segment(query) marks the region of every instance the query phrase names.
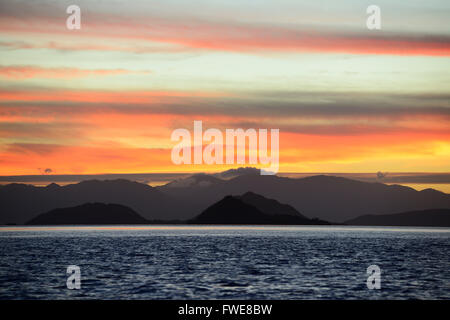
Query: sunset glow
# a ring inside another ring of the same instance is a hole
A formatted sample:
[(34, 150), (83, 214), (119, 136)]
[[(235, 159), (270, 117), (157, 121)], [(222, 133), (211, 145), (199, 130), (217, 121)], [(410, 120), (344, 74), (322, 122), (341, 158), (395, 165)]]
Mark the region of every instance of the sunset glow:
[(419, 9), (412, 3), (402, 3), (402, 9), (388, 1), (378, 1), (384, 12), (383, 30), (372, 31), (365, 28), (365, 3), (347, 1), (339, 7), (336, 1), (324, 1), (340, 14), (329, 16), (326, 3), (316, 6), (303, 1), (282, 1), (260, 2), (257, 9), (250, 1), (220, 1), (180, 1), (118, 1), (108, 4), (78, 0), (82, 13), (82, 30), (67, 30), (65, 9), (70, 3), (66, 1), (11, 1), (0, 4), (0, 175), (34, 175), (49, 167), (54, 174), (76, 174), (222, 171), (238, 165), (173, 165), (170, 155), (174, 143), (170, 139), (171, 132), (179, 127), (192, 130), (193, 120), (201, 120), (206, 128), (275, 128), (280, 129), (280, 172), (450, 172), (450, 34), (448, 26), (449, 2), (436, 0)]

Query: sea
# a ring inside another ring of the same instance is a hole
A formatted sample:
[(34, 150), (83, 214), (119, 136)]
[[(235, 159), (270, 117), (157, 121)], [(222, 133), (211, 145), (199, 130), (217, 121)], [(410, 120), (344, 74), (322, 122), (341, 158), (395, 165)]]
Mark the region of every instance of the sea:
[(32, 227), (10, 226), (0, 227), (0, 299), (233, 299), (450, 299), (450, 228), (315, 226), (247, 226), (141, 225), (137, 226), (48, 226)]

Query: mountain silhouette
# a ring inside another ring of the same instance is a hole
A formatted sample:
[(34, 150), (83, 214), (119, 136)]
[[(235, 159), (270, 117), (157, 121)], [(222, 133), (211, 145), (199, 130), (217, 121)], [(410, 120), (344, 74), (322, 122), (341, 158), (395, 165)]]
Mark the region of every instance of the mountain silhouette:
[(232, 178), (237, 176), (253, 174), (256, 175), (260, 175), (260, 169), (253, 167), (242, 167), (235, 169), (230, 169), (213, 175), (216, 177), (228, 179), (226, 178)]
[(184, 204), (182, 199), (175, 199), (148, 185), (121, 179), (116, 180), (91, 180), (64, 186), (60, 186), (54, 183), (44, 187), (21, 184), (11, 184), (0, 187), (0, 223), (8, 223), (23, 224), (39, 214), (53, 209), (71, 207), (94, 202), (120, 204), (129, 207), (146, 219), (161, 219), (168, 220), (193, 217), (198, 211), (189, 211), (191, 206)]
[[(188, 223), (197, 224), (269, 224), (273, 225), (288, 224), (304, 225), (321, 224), (329, 224), (323, 221), (305, 218), (292, 207), (281, 204), (276, 201), (262, 197), (253, 193), (247, 193), (242, 196), (226, 196), (221, 200), (209, 207), (195, 218), (188, 221)], [(269, 204), (269, 207), (264, 207), (265, 204)], [(250, 202), (255, 203), (255, 206), (249, 203)]]
[(425, 210), (383, 215), (366, 215), (355, 218), (345, 222), (345, 224), (352, 225), (379, 226), (412, 226), (435, 227), (450, 227), (450, 209), (431, 209), (429, 210)]
[[(314, 218), (341, 223), (362, 215), (370, 215), (389, 214), (439, 208), (450, 208), (450, 195), (431, 189), (419, 191), (401, 185), (390, 185), (374, 182), (364, 182), (340, 177), (321, 175), (302, 178), (290, 178), (275, 176), (262, 176), (248, 169), (231, 171), (233, 175), (238, 175), (228, 179), (221, 179), (217, 175), (197, 174), (187, 178), (175, 180), (163, 186), (154, 187), (144, 184), (121, 179), (113, 180), (91, 180), (64, 186), (53, 184), (43, 187), (21, 184), (12, 184), (0, 186), (0, 224), (10, 223), (23, 224), (39, 214), (57, 208), (71, 207), (91, 202), (114, 203), (129, 207), (148, 220), (188, 220), (228, 195), (239, 196), (249, 191), (255, 194), (289, 205), (291, 209), (285, 208), (285, 214), (294, 209), (307, 218)], [(248, 195), (244, 201), (257, 207), (261, 212), (270, 214), (270, 204), (265, 204), (264, 208), (257, 205), (257, 201)]]
[(208, 186), (217, 184), (224, 181), (211, 175), (206, 174), (202, 173), (198, 173), (200, 174), (195, 174), (189, 177), (181, 179), (178, 179), (170, 182), (165, 185), (166, 186), (170, 188), (176, 188), (197, 187), (208, 187)]
[(54, 209), (46, 213), (41, 214), (29, 221), (27, 224), (32, 225), (90, 225), (107, 224), (144, 224), (149, 222), (139, 215), (133, 210), (125, 206), (114, 204), (92, 203), (88, 203), (79, 206), (64, 208)]
[(262, 196), (252, 192), (247, 192), (241, 196), (237, 196), (235, 197), (243, 202), (256, 208), (263, 213), (269, 215), (288, 215), (298, 217), (304, 219), (308, 219), (291, 206), (286, 204), (282, 204), (276, 200), (266, 198)]
[(264, 176), (256, 174), (245, 174), (226, 180), (219, 179), (213, 180), (208, 180), (208, 185), (204, 186), (199, 182), (206, 179), (207, 174), (197, 178), (196, 184), (184, 187), (182, 181), (178, 181), (178, 187), (174, 187), (169, 184), (156, 188), (165, 194), (190, 203), (194, 212), (202, 211), (227, 195), (235, 196), (250, 191), (268, 198), (276, 200), (291, 206), (308, 218), (317, 218), (329, 221), (342, 222), (366, 214), (388, 214), (411, 211), (439, 208), (450, 208), (450, 195), (431, 189), (420, 191), (415, 190), (409, 187), (397, 185), (388, 185), (376, 182), (365, 182), (334, 176), (320, 175), (301, 178), (290, 178), (275, 176)]

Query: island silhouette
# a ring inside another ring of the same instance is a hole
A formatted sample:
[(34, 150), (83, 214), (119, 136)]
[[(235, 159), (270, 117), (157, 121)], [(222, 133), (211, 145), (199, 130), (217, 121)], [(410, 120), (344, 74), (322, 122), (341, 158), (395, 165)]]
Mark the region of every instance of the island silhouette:
[[(306, 219), (336, 223), (346, 223), (361, 216), (372, 215), (377, 216), (435, 209), (450, 209), (450, 195), (433, 189), (418, 191), (409, 187), (398, 185), (388, 185), (377, 182), (366, 182), (334, 176), (320, 175), (303, 178), (290, 178), (275, 176), (261, 176), (253, 170), (245, 169), (237, 169), (230, 173), (216, 174), (197, 174), (181, 179), (175, 180), (161, 186), (153, 187), (146, 184), (123, 179), (109, 180), (90, 180), (63, 186), (53, 183), (43, 187), (16, 183), (0, 186), (0, 224), (24, 224), (41, 214), (56, 209), (77, 207), (89, 203), (115, 204), (125, 206), (133, 210), (147, 221), (190, 221), (197, 218), (200, 214), (226, 197), (231, 196), (247, 205), (253, 206), (263, 215), (281, 214), (295, 216), (297, 220), (302, 216), (306, 225)], [(263, 205), (257, 205), (264, 198)]]
[(345, 222), (345, 224), (351, 225), (382, 226), (406, 226), (439, 227), (450, 227), (450, 209), (428, 209), (430, 210), (425, 210), (383, 215), (366, 215), (355, 218)]
[(125, 206), (117, 204), (91, 203), (88, 203), (83, 205), (67, 208), (60, 208), (52, 210), (46, 213), (41, 214), (31, 220), (26, 224), (33, 225), (91, 225), (114, 224), (145, 224), (149, 222), (133, 210)]
[(252, 192), (248, 192), (241, 196), (226, 196), (221, 200), (209, 207), (195, 218), (188, 221), (188, 223), (201, 224), (269, 224), (276, 225), (283, 224), (287, 225), (296, 224), (296, 225), (329, 224), (328, 222), (316, 219), (309, 219), (305, 217), (292, 207), (286, 204), (282, 204), (275, 200), (266, 198)]
[[(118, 224), (125, 225), (148, 224), (175, 224), (246, 225), (324, 225), (337, 224), (318, 219), (308, 219), (292, 207), (272, 199), (268, 199), (252, 192), (248, 192), (241, 196), (227, 196), (202, 212), (192, 219), (186, 220), (146, 220), (132, 209), (122, 205), (98, 203), (89, 203), (73, 207), (55, 209), (37, 216), (29, 221), (27, 225), (103, 225)], [(417, 211), (386, 215), (365, 215), (345, 222), (345, 225), (380, 226), (412, 226), (435, 227), (450, 227), (450, 209), (432, 209), (430, 210)]]

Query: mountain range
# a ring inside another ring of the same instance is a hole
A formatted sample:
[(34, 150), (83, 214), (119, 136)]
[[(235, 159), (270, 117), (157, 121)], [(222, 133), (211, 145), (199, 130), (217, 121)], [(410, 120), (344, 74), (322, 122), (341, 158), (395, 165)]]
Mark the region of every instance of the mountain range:
[[(246, 169), (219, 175), (196, 174), (187, 178), (175, 180), (163, 186), (154, 187), (144, 184), (121, 179), (115, 180), (93, 180), (62, 186), (53, 183), (45, 187), (20, 184), (12, 184), (0, 186), (0, 223), (24, 224), (39, 214), (58, 208), (72, 207), (95, 202), (120, 204), (130, 208), (147, 220), (189, 220), (227, 196), (239, 197), (249, 191), (260, 196), (288, 205), (290, 209), (285, 208), (286, 212), (300, 212), (306, 219), (317, 218), (323, 220), (341, 223), (363, 215), (379, 215), (439, 208), (450, 209), (450, 195), (431, 189), (419, 191), (404, 186), (360, 181), (340, 177), (320, 175), (303, 178), (292, 178), (259, 175), (259, 171)], [(267, 207), (258, 210), (266, 214), (271, 205), (267, 203)]]
[[(123, 205), (96, 203), (89, 203), (73, 207), (55, 209), (31, 219), (27, 224), (32, 225), (105, 225), (118, 224), (125, 225), (148, 224), (187, 224), (254, 225), (326, 225), (331, 223), (322, 220), (306, 218), (289, 205), (282, 204), (275, 200), (266, 198), (248, 191), (247, 193), (241, 196), (228, 196), (209, 207), (192, 219), (186, 221), (176, 220), (167, 221), (161, 220), (146, 220), (133, 210)], [(346, 225), (365, 226), (395, 226), (450, 227), (450, 209), (432, 209), (426, 210), (384, 215), (365, 215), (345, 222)]]
[(425, 210), (392, 214), (384, 215), (366, 215), (355, 218), (345, 222), (345, 224), (351, 225), (374, 226), (411, 226), (434, 227), (450, 227), (450, 209), (428, 209), (430, 210)]
[(121, 179), (116, 180), (93, 180), (62, 186), (53, 183), (45, 187), (40, 187), (22, 184), (11, 184), (0, 187), (0, 223), (11, 223), (22, 224), (39, 214), (57, 208), (73, 207), (87, 203), (112, 203), (124, 205), (132, 209), (148, 220), (157, 219), (165, 219), (170, 220), (184, 218), (186, 213), (190, 218), (195, 214), (186, 210), (189, 206), (180, 199), (175, 199), (148, 185)]
[(359, 181), (340, 177), (320, 175), (303, 178), (290, 178), (274, 176), (264, 176), (255, 173), (239, 175), (230, 179), (222, 179), (209, 175), (199, 174), (183, 179), (178, 180), (156, 188), (167, 195), (185, 201), (189, 201), (194, 212), (198, 212), (213, 204), (227, 195), (239, 195), (249, 191), (288, 204), (307, 217), (337, 222), (343, 222), (361, 215), (372, 214), (376, 215), (439, 208), (450, 208), (450, 195), (431, 189), (419, 191), (405, 186)]
[(309, 219), (305, 217), (292, 207), (286, 204), (282, 204), (275, 200), (266, 198), (252, 192), (248, 192), (240, 196), (226, 196), (221, 200), (209, 207), (193, 219), (189, 220), (188, 223), (199, 224), (283, 224), (287, 225), (294, 224), (301, 225), (324, 224), (329, 224), (327, 222), (315, 219)]
[(88, 203), (83, 205), (67, 208), (62, 208), (54, 209), (46, 213), (37, 216), (27, 223), (31, 225), (90, 225), (113, 224), (144, 224), (149, 222), (133, 210), (125, 206), (116, 204)]
[(314, 219), (309, 219), (305, 217), (289, 205), (282, 204), (275, 200), (266, 198), (251, 192), (249, 192), (241, 196), (228, 196), (208, 208), (192, 219), (183, 221), (177, 220), (147, 220), (128, 207), (116, 204), (92, 203), (87, 203), (79, 206), (54, 209), (48, 212), (41, 214), (31, 220), (26, 224), (35, 225), (72, 225), (125, 224), (202, 224), (285, 224), (307, 225), (318, 224), (328, 224), (327, 222)]

